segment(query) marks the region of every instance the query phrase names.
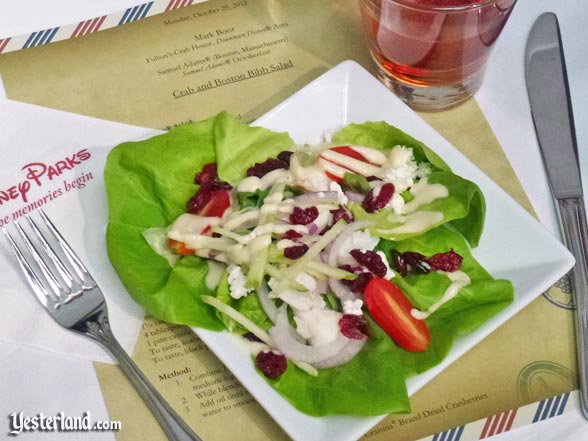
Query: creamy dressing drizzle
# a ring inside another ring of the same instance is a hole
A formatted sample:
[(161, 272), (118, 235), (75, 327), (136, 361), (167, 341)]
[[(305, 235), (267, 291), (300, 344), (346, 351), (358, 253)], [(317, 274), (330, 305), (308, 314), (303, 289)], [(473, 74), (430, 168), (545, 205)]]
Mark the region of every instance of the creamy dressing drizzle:
[(291, 158), (290, 165), (290, 173), (294, 185), (298, 185), (310, 191), (324, 191), (329, 189), (329, 185), (331, 181), (325, 174), (323, 168), (316, 162), (312, 165), (305, 167), (301, 165), (299, 159), (295, 153)]
[(213, 260), (207, 259), (208, 271), (205, 280), (206, 287), (210, 290), (215, 290), (218, 286), (221, 280), (224, 273), (226, 267), (224, 264), (217, 262)]
[(331, 174), (340, 178), (343, 178), (345, 174), (350, 172), (350, 170), (335, 164), (326, 160), (320, 157), (317, 161), (317, 165), (318, 165), (322, 174), (324, 174), (325, 171)]
[(253, 209), (255, 210), (246, 211), (236, 215), (237, 216), (231, 216), (227, 219), (222, 221), (221, 224), (224, 228), (230, 230), (234, 230), (238, 228), (251, 222), (255, 222), (256, 225), (260, 214), (258, 209)]
[(427, 318), (440, 307), (452, 299), (458, 294), (459, 290), (471, 283), (471, 280), (465, 272), (461, 271), (450, 272), (438, 271), (439, 273), (444, 274), (452, 281), (444, 293), (441, 299), (429, 307), (429, 309), (425, 311), (421, 311), (415, 308), (411, 309), (411, 314), (415, 319), (423, 320)]
[(327, 149), (320, 153), (322, 157), (328, 160), (323, 162), (331, 161), (343, 167), (343, 169), (347, 169), (364, 176), (370, 176), (374, 175), (379, 171), (380, 167), (365, 162), (340, 153)]
[(265, 175), (261, 178), (255, 176), (251, 176), (247, 177), (240, 181), (237, 187), (237, 192), (254, 192), (257, 190), (265, 190), (281, 179), (286, 179), (288, 171), (284, 169), (278, 169), (270, 172)]
[(428, 211), (424, 210), (411, 213), (404, 216), (394, 215), (387, 216), (387, 219), (392, 222), (402, 222), (402, 225), (389, 229), (378, 229), (377, 231), (381, 234), (387, 235), (410, 234), (423, 232), (443, 220), (443, 214), (438, 211)]
[(381, 151), (370, 147), (358, 146), (353, 145), (348, 147), (352, 148), (351, 149), (359, 153), (368, 160), (371, 164), (382, 165), (386, 162), (387, 156)]
[(425, 178), (424, 178), (410, 188), (410, 192), (414, 197), (414, 199), (406, 203), (403, 210), (406, 213), (412, 213), (419, 209), (422, 206), (430, 203), (438, 199), (449, 197), (449, 192), (446, 186), (438, 183), (434, 184), (429, 184)]

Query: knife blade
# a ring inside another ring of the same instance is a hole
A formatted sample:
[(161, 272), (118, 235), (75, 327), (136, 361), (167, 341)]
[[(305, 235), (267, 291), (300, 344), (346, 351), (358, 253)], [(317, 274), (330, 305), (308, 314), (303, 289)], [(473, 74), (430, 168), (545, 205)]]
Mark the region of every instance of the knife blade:
[(527, 42), (525, 57), (525, 74), (532, 116), (540, 147), (553, 195), (557, 201), (561, 227), (565, 243), (576, 259), (576, 263), (571, 272), (571, 281), (572, 293), (575, 305), (575, 333), (581, 408), (584, 417), (588, 419), (588, 300), (587, 246), (588, 233), (573, 116), (563, 48), (558, 20), (555, 14), (548, 12), (539, 16), (532, 27)]

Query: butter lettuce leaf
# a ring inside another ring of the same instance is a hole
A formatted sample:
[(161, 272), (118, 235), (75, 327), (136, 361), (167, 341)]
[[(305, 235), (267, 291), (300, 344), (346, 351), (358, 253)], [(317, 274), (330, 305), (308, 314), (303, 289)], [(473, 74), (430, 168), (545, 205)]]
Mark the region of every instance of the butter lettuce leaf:
[[(399, 241), (382, 240), (377, 248), (385, 253), (389, 259), (393, 250), (400, 252), (410, 251), (420, 253), (428, 257), (453, 250), (464, 258), (461, 270), (467, 274), (472, 282), (460, 289), (452, 299), (442, 305), (426, 319), (431, 335), (431, 345), (424, 353), (413, 353), (402, 350), (399, 355), (405, 367), (410, 370), (410, 374), (420, 373), (438, 364), (443, 360), (453, 344), (454, 340), (460, 336), (474, 331), (490, 318), (508, 306), (514, 299), (514, 289), (510, 281), (494, 279), (475, 259), (465, 238), (452, 226), (441, 226), (422, 235)], [(451, 282), (447, 276), (436, 271), (426, 274), (415, 271), (404, 277), (397, 274), (392, 280), (410, 300), (415, 308), (425, 311), (442, 298)]]
[[(289, 135), (247, 125), (225, 113), (204, 121), (179, 127), (165, 134), (144, 141), (121, 144), (110, 152), (106, 165), (105, 181), (108, 198), (109, 220), (106, 239), (109, 257), (122, 282), (133, 298), (156, 317), (164, 321), (216, 330), (229, 328), (241, 334), (244, 330), (200, 300), (202, 294), (215, 295), (266, 329), (271, 326), (254, 293), (243, 299), (232, 299), (225, 276), (216, 290), (210, 290), (205, 283), (209, 264), (197, 256), (182, 256), (172, 268), (165, 258), (156, 254), (142, 237), (144, 231), (154, 227), (166, 227), (185, 211), (186, 203), (198, 188), (193, 177), (206, 163), (217, 162), (220, 178), (236, 184), (253, 164), (294, 147)], [(483, 224), (483, 199), (476, 189), (460, 181), (437, 155), (421, 143), (383, 122), (348, 126), (335, 136), (336, 141), (365, 145), (385, 150), (399, 144), (412, 147), (417, 161), (428, 161), (432, 167), (431, 181), (437, 179), (452, 189), (451, 203), (444, 207), (441, 200), (433, 202), (429, 208), (442, 211), (453, 227), (439, 226), (419, 236), (381, 240), (379, 247), (388, 254), (392, 249), (416, 251), (428, 255), (453, 249), (464, 256), (464, 269), (473, 282), (426, 320), (433, 336), (430, 347), (424, 353), (410, 353), (398, 347), (374, 322), (370, 321), (371, 336), (364, 349), (352, 360), (343, 366), (319, 371), (318, 377), (310, 376), (291, 364), (284, 375), (268, 382), (299, 410), (317, 416), (333, 414), (370, 415), (408, 412), (410, 408), (406, 387), (406, 378), (441, 363), (457, 337), (476, 328), (512, 300), (512, 287), (507, 281), (496, 281), (473, 259), (468, 242), (475, 243)], [(436, 274), (395, 277), (396, 282), (418, 308), (425, 308), (441, 297), (448, 284)]]
[(142, 236), (142, 232), (152, 227), (166, 227), (185, 211), (186, 202), (195, 193), (194, 174), (206, 164), (215, 161), (214, 127), (216, 119), (208, 119), (197, 124), (178, 127), (170, 132), (143, 141), (125, 143), (118, 146), (109, 153), (104, 176), (108, 199), (109, 219), (106, 238), (108, 255), (123, 284), (133, 298), (155, 317), (168, 322), (189, 324), (219, 331), (223, 326), (209, 306), (200, 300), (200, 294), (213, 294), (204, 281), (209, 267), (205, 260), (194, 256), (185, 256), (171, 268), (166, 259), (154, 253)]
[[(472, 246), (477, 246), (483, 230), (485, 214), (485, 204), (483, 196), (478, 186), (467, 180), (450, 172), (440, 170), (432, 171), (427, 178), (428, 184), (441, 184), (448, 189), (448, 196), (434, 200), (421, 206), (415, 212), (417, 217), (428, 212), (435, 218), (434, 212), (440, 216), (426, 226), (428, 230), (447, 223), (452, 223), (456, 229), (462, 233)], [(399, 240), (423, 234), (422, 226), (414, 230), (403, 228), (397, 229), (404, 224), (398, 218), (410, 219), (414, 214), (397, 216), (391, 208), (385, 208), (373, 213), (368, 213), (358, 204), (349, 204), (356, 220), (371, 219), (374, 225), (370, 230), (373, 235), (392, 240)], [(414, 222), (417, 227), (420, 222)], [(407, 220), (406, 225), (412, 223)]]
[(215, 127), (215, 148), (218, 173), (220, 179), (235, 185), (246, 176), (246, 170), (258, 162), (262, 162), (271, 157), (275, 157), (282, 151), (292, 149), (295, 144), (287, 133), (277, 133), (261, 127), (252, 127), (223, 112), (216, 117), (218, 121)]
[[(421, 142), (397, 128), (383, 122), (368, 122), (360, 124), (350, 124), (334, 135), (334, 141), (338, 143), (360, 145), (382, 150), (389, 150), (398, 145), (412, 148), (416, 163), (428, 162), (431, 167), (432, 172), (427, 180), (431, 183), (441, 183), (449, 189), (449, 197), (437, 200), (420, 208), (419, 211), (430, 210), (439, 211), (443, 214), (443, 218), (433, 224), (431, 228), (445, 223), (450, 222), (462, 233), (473, 247), (478, 245), (483, 230), (485, 215), (485, 202), (483, 194), (476, 184), (454, 174), (446, 163), (432, 150)], [(393, 212), (389, 210), (382, 210), (374, 214), (367, 213), (357, 205), (353, 211), (355, 216), (360, 219), (371, 218), (378, 223), (378, 229), (371, 232), (385, 238), (394, 239), (404, 238), (410, 235), (404, 234), (398, 236), (384, 232), (399, 224), (385, 220)]]

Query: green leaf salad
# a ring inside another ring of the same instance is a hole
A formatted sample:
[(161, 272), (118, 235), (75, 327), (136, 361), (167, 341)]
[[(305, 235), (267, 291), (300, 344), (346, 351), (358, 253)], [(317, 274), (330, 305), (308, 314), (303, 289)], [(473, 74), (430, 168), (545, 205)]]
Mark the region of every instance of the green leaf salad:
[(145, 141), (120, 144), (109, 155), (105, 172), (109, 211), (107, 243), (110, 260), (131, 296), (157, 318), (168, 322), (241, 334), (261, 375), (297, 409), (311, 415), (349, 414), (363, 416), (410, 412), (406, 379), (442, 362), (458, 336), (476, 329), (514, 300), (511, 282), (494, 279), (472, 256), (471, 247), (477, 246), (484, 228), (485, 200), (477, 185), (454, 174), (441, 158), (421, 142), (384, 122), (350, 124), (320, 146), (297, 146), (287, 133), (279, 133), (242, 123), (224, 112), (211, 119), (180, 127)]

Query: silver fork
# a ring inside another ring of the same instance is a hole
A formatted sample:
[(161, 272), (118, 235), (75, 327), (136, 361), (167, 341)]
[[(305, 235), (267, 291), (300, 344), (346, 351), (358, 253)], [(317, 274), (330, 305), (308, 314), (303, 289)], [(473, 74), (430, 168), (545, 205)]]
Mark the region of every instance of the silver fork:
[(33, 234), (27, 233), (17, 221), (14, 224), (22, 243), (19, 247), (16, 242), (4, 226), (2, 229), (17, 260), (29, 284), (39, 300), (53, 318), (63, 327), (88, 337), (99, 343), (117, 359), (122, 369), (151, 410), (170, 440), (201, 440), (172, 408), (154, 387), (120, 345), (112, 333), (109, 323), (107, 308), (103, 294), (91, 275), (43, 211), (38, 209), (41, 221), (35, 221), (29, 215), (25, 216)]

